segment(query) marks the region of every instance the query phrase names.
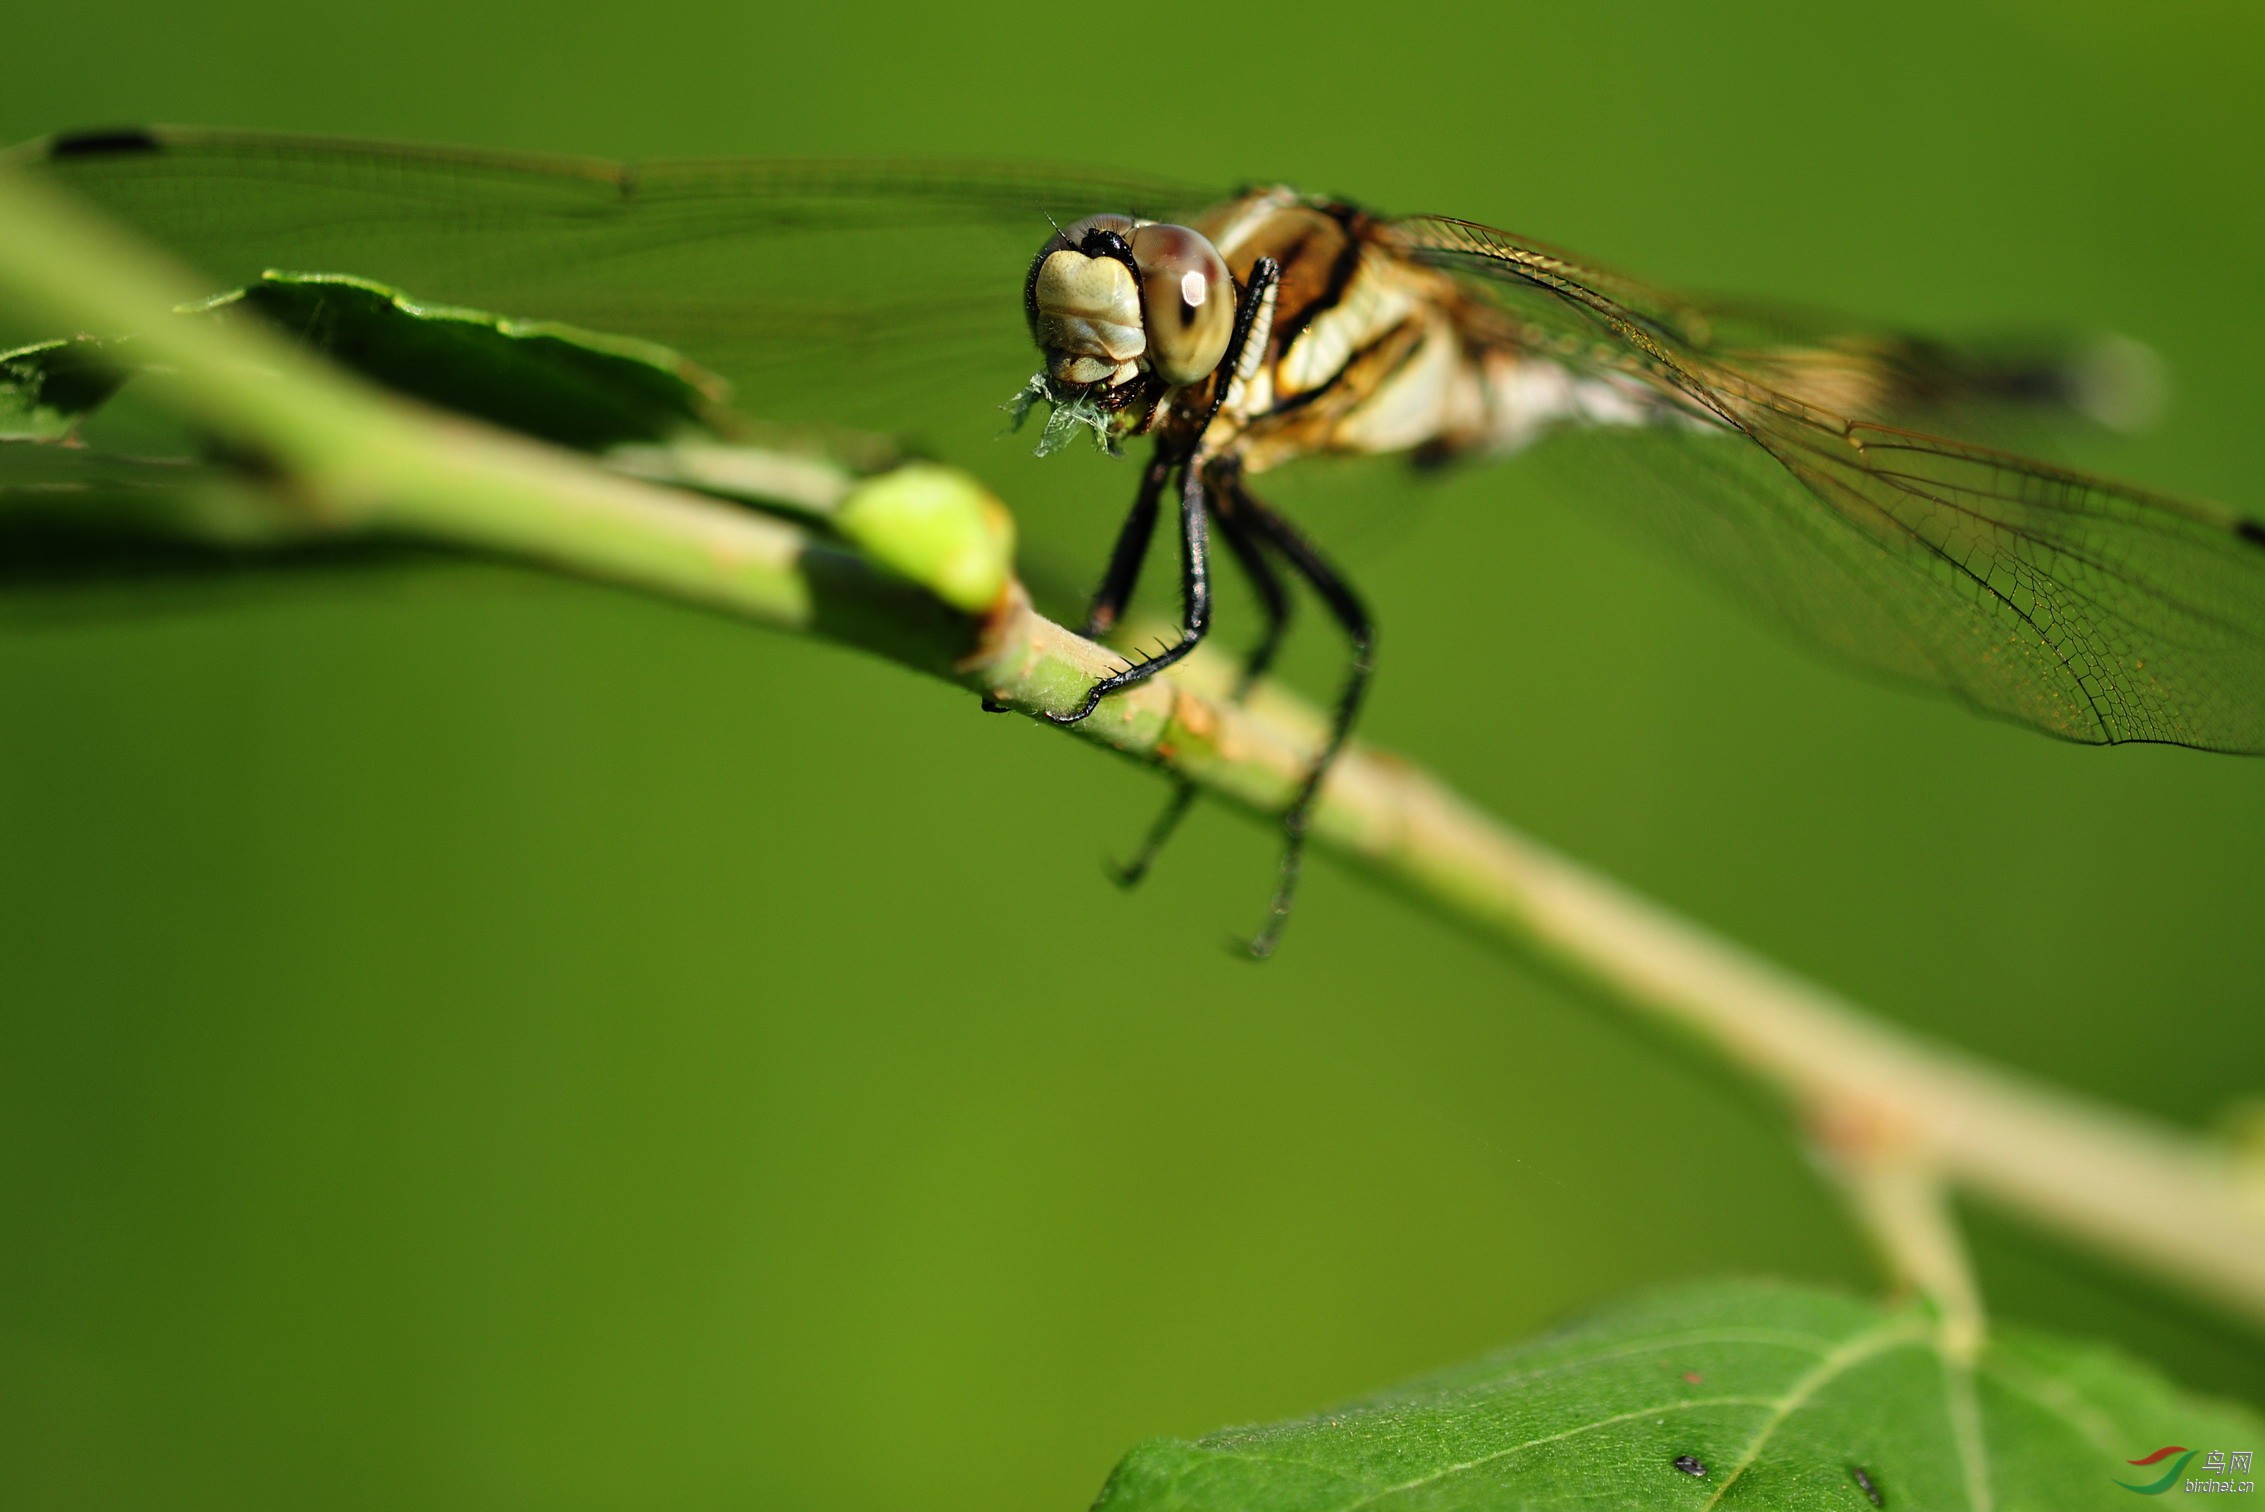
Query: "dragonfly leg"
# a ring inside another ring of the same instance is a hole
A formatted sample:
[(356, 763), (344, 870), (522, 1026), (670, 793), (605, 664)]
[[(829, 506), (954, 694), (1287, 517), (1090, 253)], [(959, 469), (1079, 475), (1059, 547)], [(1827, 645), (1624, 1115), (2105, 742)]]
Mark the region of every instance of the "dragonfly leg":
[(1191, 808), (1197, 793), (1195, 785), (1184, 778), (1175, 778), (1171, 795), (1151, 826), (1134, 858), (1125, 863), (1105, 862), (1106, 872), (1119, 886), (1130, 889), (1142, 881)]
[[(1090, 715), (1104, 696), (1173, 664), (1194, 648), (1208, 628), (1210, 612), (1204, 469), (1199, 459), (1203, 437), (1224, 404), (1262, 314), (1268, 312), (1281, 269), (1274, 259), (1264, 256), (1255, 263), (1239, 303), (1234, 330), (1213, 387), (1211, 400), (1184, 463), (1182, 511), (1184, 628), (1180, 643), (1095, 685), (1078, 710), (1063, 716), (1047, 715), (1058, 724), (1074, 723)], [(1153, 523), (1154, 501), (1171, 461), (1160, 447), (1150, 466), (1141, 497), (1122, 531), (1089, 620), (1088, 634), (1100, 633), (1113, 624), (1133, 586)], [(1252, 541), (1230, 539), (1230, 545), (1253, 578), (1269, 616), (1268, 630), (1236, 695), (1239, 699), (1277, 651), (1285, 622), (1286, 597)], [(1110, 868), (1122, 885), (1133, 886), (1143, 877), (1192, 804), (1195, 789), (1182, 780), (1131, 864)]]
[(1270, 668), (1280, 650), (1290, 624), (1292, 602), (1278, 572), (1266, 556), (1262, 542), (1235, 510), (1240, 486), (1221, 492), (1216, 517), (1219, 531), (1256, 592), (1265, 624), (1260, 638), (1247, 655), (1234, 692), (1234, 702), (1242, 702)]
[[(1200, 639), (1209, 614), (1209, 593), (1203, 523), (1205, 482), (1202, 476), (1202, 439), (1225, 403), (1249, 343), (1270, 306), (1281, 272), (1276, 260), (1265, 256), (1256, 261), (1239, 301), (1234, 328), (1200, 424), (1176, 452), (1160, 442), (1148, 466), (1139, 495), (1124, 524), (1088, 616), (1086, 635), (1102, 635), (1114, 628), (1139, 576), (1154, 525), (1161, 489), (1173, 466), (1183, 465), (1183, 594), (1187, 609), (1187, 632), (1180, 646), (1130, 671), (1140, 674), (1118, 682), (1105, 680), (1100, 692), (1090, 695), (1082, 711), (1064, 723), (1089, 715), (1098, 697), (1180, 659)], [(1261, 584), (1271, 614), (1281, 601), (1278, 587), (1271, 593)], [(1252, 558), (1237, 546), (1238, 557), (1248, 566)], [(1267, 656), (1279, 634), (1278, 625), (1270, 635)]]
[[(1266, 624), (1260, 639), (1248, 655), (1232, 697), (1241, 703), (1274, 660), (1288, 627), (1292, 601), (1263, 548), (1233, 510), (1234, 492), (1221, 492), (1215, 524), (1258, 595)], [(1175, 780), (1174, 791), (1130, 862), (1109, 864), (1109, 874), (1122, 886), (1130, 888), (1141, 882), (1192, 806), (1196, 793), (1195, 785), (1183, 778)]]
[(1096, 639), (1114, 629), (1138, 582), (1157, 518), (1159, 498), (1174, 461), (1160, 442), (1146, 469), (1136, 499), (1122, 526), (1105, 573), (1091, 603), (1083, 634)]
[[(1088, 638), (1100, 638), (1113, 630), (1138, 583), (1158, 514), (1159, 497), (1175, 460), (1160, 443), (1146, 468), (1139, 492), (1121, 528), (1104, 575), (1092, 598), (1083, 631)], [(1011, 711), (1012, 706), (985, 693), (981, 705), (986, 712), (1001, 713)]]
[(1287, 521), (1249, 494), (1237, 477), (1224, 485), (1233, 498), (1221, 511), (1231, 513), (1312, 587), (1349, 638), (1353, 655), (1333, 711), (1328, 737), (1283, 816), (1285, 847), (1276, 890), (1265, 921), (1247, 949), (1261, 960), (1272, 953), (1285, 926), (1295, 897), (1311, 815), (1322, 784), (1356, 720), (1373, 665), (1376, 632), (1364, 603), (1336, 569)]
[(1074, 724), (1091, 715), (1104, 696), (1146, 679), (1183, 658), (1200, 643), (1208, 629), (1211, 615), (1206, 488), (1200, 467), (1184, 467), (1181, 506), (1183, 627), (1178, 642), (1101, 680), (1089, 689), (1079, 708), (1064, 714), (1048, 713), (1045, 717), (1057, 724)]

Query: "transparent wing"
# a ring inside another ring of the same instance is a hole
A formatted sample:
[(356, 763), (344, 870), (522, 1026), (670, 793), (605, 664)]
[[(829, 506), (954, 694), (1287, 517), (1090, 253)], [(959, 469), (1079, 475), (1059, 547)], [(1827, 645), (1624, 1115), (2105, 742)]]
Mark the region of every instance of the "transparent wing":
[(1870, 338), (1830, 339), (1716, 313), (1489, 228), (1434, 217), (1396, 223), (1411, 256), (1464, 273), (1504, 323), (1500, 336), (1583, 369), (1637, 382), (1654, 396), (1666, 422), (1648, 429), (1587, 432), (1551, 443), (1561, 464), (1599, 500), (1635, 513), (1808, 640), (1889, 673), (1945, 687), (1979, 708), (2088, 744), (2147, 740), (2227, 751), (2265, 752), (2265, 528), (2217, 505), (2174, 499), (1897, 423), (1922, 416), (1956, 424), (1993, 400), (2038, 397), (2006, 390), (2006, 372), (1940, 347)]
[(269, 269), (358, 273), (433, 300), (665, 341), (734, 381), (740, 408), (770, 420), (822, 419), (897, 430), (955, 423), (991, 436), (1000, 426), (996, 407), (1034, 368), (1020, 306), (1022, 273), (1055, 219), (1065, 222), (1104, 209), (1160, 214), (1200, 207), (1211, 195), (1155, 180), (1023, 165), (735, 160), (626, 163), (182, 128), (155, 128), (51, 138), (13, 149), (8, 158), (65, 183), (228, 288)]

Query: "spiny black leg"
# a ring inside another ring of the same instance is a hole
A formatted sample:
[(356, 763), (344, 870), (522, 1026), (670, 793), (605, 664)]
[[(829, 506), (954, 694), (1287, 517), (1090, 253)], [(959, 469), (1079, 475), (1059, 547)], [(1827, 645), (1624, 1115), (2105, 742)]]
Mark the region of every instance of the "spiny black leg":
[(1183, 627), (1179, 641), (1152, 657), (1101, 680), (1089, 689), (1079, 708), (1067, 714), (1047, 713), (1046, 718), (1058, 724), (1073, 724), (1089, 716), (1104, 696), (1146, 679), (1183, 658), (1199, 644), (1209, 627), (1211, 608), (1205, 490), (1200, 469), (1192, 465), (1184, 468), (1181, 511), (1182, 543)]
[(1288, 632), (1292, 602), (1279, 576), (1265, 554), (1262, 541), (1234, 511), (1238, 489), (1230, 488), (1221, 494), (1216, 520), (1220, 531), (1256, 593), (1265, 622), (1261, 636), (1247, 656), (1233, 695), (1234, 702), (1241, 702), (1272, 665)]
[[(1159, 496), (1173, 464), (1160, 445), (1145, 470), (1140, 490), (1123, 524), (1102, 581), (1091, 602), (1083, 633), (1090, 639), (1106, 635), (1116, 625), (1138, 582), (1157, 517)], [(1010, 712), (1011, 706), (985, 694), (981, 705), (986, 712)]]
[(1120, 886), (1130, 890), (1141, 882), (1190, 809), (1197, 794), (1196, 785), (1184, 778), (1175, 778), (1172, 794), (1145, 837), (1137, 854), (1129, 863), (1106, 863), (1107, 874)]
[(1174, 461), (1160, 445), (1146, 467), (1138, 495), (1123, 524), (1102, 581), (1090, 605), (1084, 631), (1088, 638), (1102, 637), (1114, 629), (1137, 584), (1157, 519), (1159, 498)]
[(1233, 480), (1226, 485), (1234, 491), (1232, 511), (1314, 589), (1348, 636), (1353, 651), (1350, 668), (1339, 692), (1327, 740), (1284, 816), (1285, 848), (1277, 888), (1264, 924), (1247, 946), (1252, 956), (1263, 959), (1274, 951), (1289, 916), (1302, 866), (1303, 851), (1313, 808), (1321, 785), (1348, 736), (1359, 711), (1373, 663), (1375, 632), (1365, 606), (1339, 573), (1288, 522), (1272, 512)]
[[(1232, 510), (1233, 492), (1222, 492), (1214, 523), (1248, 577), (1260, 601), (1265, 620), (1263, 635), (1248, 656), (1232, 697), (1239, 704), (1275, 659), (1288, 627), (1291, 600), (1278, 574), (1265, 556), (1263, 547)], [(1109, 865), (1109, 873), (1122, 887), (1134, 887), (1143, 879), (1192, 806), (1197, 789), (1183, 777), (1175, 780), (1174, 791), (1131, 862)]]
[(1203, 434), (1224, 405), (1236, 377), (1243, 367), (1247, 347), (1261, 312), (1267, 310), (1280, 278), (1280, 265), (1273, 257), (1260, 257), (1255, 262), (1239, 302), (1231, 338), (1216, 376), (1209, 406), (1195, 440), (1195, 452), (1201, 454)]
[[(1214, 380), (1208, 408), (1183, 461), (1183, 573), (1184, 627), (1181, 641), (1154, 658), (1095, 684), (1079, 709), (1066, 716), (1048, 715), (1055, 723), (1073, 723), (1090, 715), (1104, 696), (1173, 664), (1194, 648), (1208, 628), (1210, 601), (1201, 452), (1203, 437), (1222, 408), (1243, 362), (1249, 341), (1279, 282), (1280, 266), (1273, 258), (1258, 258), (1239, 300), (1234, 331)], [(1111, 628), (1130, 593), (1153, 526), (1156, 496), (1171, 463), (1160, 445), (1140, 496), (1122, 531), (1088, 622), (1089, 637)], [(1230, 534), (1230, 545), (1251, 576), (1267, 612), (1268, 626), (1235, 694), (1239, 700), (1277, 652), (1286, 621), (1287, 597), (1254, 543), (1238, 530)], [(1137, 885), (1192, 804), (1196, 789), (1183, 778), (1131, 864), (1110, 869), (1122, 886)]]
[[(1068, 715), (1047, 715), (1054, 722), (1068, 725), (1089, 716), (1103, 696), (1150, 676), (1186, 655), (1200, 639), (1209, 617), (1209, 592), (1203, 522), (1202, 442), (1205, 434), (1223, 406), (1262, 314), (1267, 311), (1280, 275), (1280, 266), (1273, 258), (1259, 257), (1239, 298), (1233, 332), (1220, 367), (1215, 370), (1208, 406), (1191, 442), (1178, 459), (1168, 460), (1161, 447), (1151, 463), (1151, 477), (1177, 460), (1183, 467), (1183, 595), (1188, 611), (1181, 643), (1094, 685), (1078, 710)], [(1110, 587), (1123, 571), (1127, 594), (1144, 552), (1132, 549), (1134, 533), (1146, 530), (1138, 503), (1128, 519), (1093, 611), (1098, 618), (1108, 605)], [(1148, 480), (1144, 480), (1143, 497), (1147, 497)], [(1114, 606), (1121, 612), (1122, 595)]]

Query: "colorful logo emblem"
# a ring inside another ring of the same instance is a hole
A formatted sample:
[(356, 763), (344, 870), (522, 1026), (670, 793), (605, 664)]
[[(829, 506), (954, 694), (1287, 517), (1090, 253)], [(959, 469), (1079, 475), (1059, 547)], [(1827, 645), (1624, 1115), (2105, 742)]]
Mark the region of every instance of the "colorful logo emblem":
[(2152, 1466), (2175, 1454), (2178, 1458), (2160, 1478), (2144, 1484), (2116, 1481), (2119, 1486), (2139, 1494), (2152, 1496), (2164, 1494), (2179, 1483), (2188, 1464), (2199, 1451), (2173, 1445), (2161, 1448), (2143, 1458), (2126, 1461), (2133, 1466)]
[[(2177, 1456), (2160, 1478), (2141, 1484), (2118, 1480), (2116, 1484), (2137, 1494), (2158, 1496), (2182, 1485), (2187, 1494), (2235, 1493), (2254, 1494), (2255, 1482), (2249, 1478), (2255, 1451), (2214, 1448), (2206, 1452), (2171, 1444), (2127, 1464), (2149, 1468)], [(2202, 1457), (2200, 1476), (2185, 1479), (2186, 1469), (2199, 1453)]]

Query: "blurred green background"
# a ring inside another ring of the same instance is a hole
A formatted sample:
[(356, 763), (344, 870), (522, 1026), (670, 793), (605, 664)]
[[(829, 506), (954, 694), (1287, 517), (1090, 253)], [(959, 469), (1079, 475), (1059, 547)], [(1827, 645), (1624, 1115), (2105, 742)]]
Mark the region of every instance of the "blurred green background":
[[(1298, 1412), (1479, 1351), (1630, 1286), (1719, 1270), (1866, 1283), (1865, 1261), (1773, 1115), (1713, 1073), (1324, 862), (1279, 960), (1256, 970), (1221, 947), (1256, 921), (1273, 862), (1266, 834), (1204, 812), (1138, 897), (1102, 878), (1162, 797), (1154, 778), (874, 661), (600, 589), (474, 566), (294, 582), (269, 591), (56, 604), (0, 622), (0, 1500), (13, 1507), (1077, 1508), (1136, 1439)], [(612, 154), (933, 152), (1064, 157), (1219, 181), (1262, 178), (1501, 223), (1680, 284), (1822, 301), (1948, 331), (2063, 324), (2130, 332), (2169, 359), (2178, 402), (2160, 431), (2089, 460), (2265, 512), (2256, 352), (2265, 348), (2265, 13), (2235, 0), (1969, 0), (1876, 6), (1138, 8), (548, 3), (333, 8), (244, 0), (224, 8), (113, 2), (11, 14), (0, 137), (154, 118)], [(1420, 489), (1375, 466), (1277, 488), (1356, 569), (1386, 625), (1369, 730), (1533, 831), (1914, 1028), (2197, 1129), (2265, 1082), (2265, 764), (2166, 749), (2075, 749), (1814, 663), (1511, 464)], [(2195, 1385), (2265, 1400), (2258, 1335), (1987, 1216), (1975, 1239), (2000, 1314), (2114, 1339)], [(1096, 568), (1131, 476), (1091, 456), (1032, 468), (1005, 442), (992, 475), (1029, 514), (1045, 561)]]

